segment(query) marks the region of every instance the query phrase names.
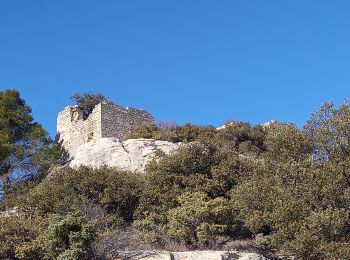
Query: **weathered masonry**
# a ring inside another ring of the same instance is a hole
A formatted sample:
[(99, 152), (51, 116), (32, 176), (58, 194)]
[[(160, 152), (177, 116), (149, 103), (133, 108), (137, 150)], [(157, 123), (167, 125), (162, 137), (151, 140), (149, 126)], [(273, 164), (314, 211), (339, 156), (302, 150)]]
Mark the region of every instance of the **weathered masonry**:
[(70, 157), (74, 157), (79, 146), (91, 140), (106, 137), (114, 137), (119, 139), (123, 139), (126, 133), (130, 132), (135, 126), (146, 124), (150, 124), (154, 122), (152, 115), (144, 110), (132, 108), (126, 108), (110, 103), (101, 103), (96, 105), (91, 114), (85, 119), (83, 117), (83, 111), (78, 106), (69, 106), (59, 113), (57, 120), (57, 133), (58, 143), (63, 147)]

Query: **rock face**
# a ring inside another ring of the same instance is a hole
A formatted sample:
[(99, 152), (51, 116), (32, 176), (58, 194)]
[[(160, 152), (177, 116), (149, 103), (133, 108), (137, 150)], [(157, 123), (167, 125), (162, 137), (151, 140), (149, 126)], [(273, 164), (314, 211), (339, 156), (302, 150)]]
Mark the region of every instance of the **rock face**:
[(240, 260), (266, 260), (268, 259), (263, 256), (256, 253), (243, 253), (239, 259)]
[(234, 251), (213, 251), (209, 250), (207, 251), (194, 251), (180, 252), (176, 252), (170, 253), (171, 259), (174, 260), (267, 260), (267, 258), (266, 258), (261, 255), (254, 253), (246, 253)]
[(18, 214), (18, 207), (16, 206), (12, 208), (4, 211), (2, 212), (0, 212), (0, 217), (10, 217), (17, 216)]
[(82, 166), (90, 166), (96, 168), (103, 166), (115, 167), (129, 171), (143, 173), (146, 165), (155, 158), (158, 152), (169, 154), (181, 145), (168, 142), (149, 139), (130, 139), (123, 142), (124, 136), (137, 126), (155, 124), (151, 114), (143, 110), (128, 107), (124, 108), (115, 104), (103, 102), (96, 105), (89, 116), (84, 116), (82, 109), (77, 106), (69, 106), (59, 113), (57, 120), (57, 142), (61, 146), (65, 159), (69, 162), (69, 166), (75, 168)]
[(176, 252), (158, 251), (122, 252), (118, 255), (116, 259), (145, 260), (269, 260), (263, 256), (256, 253), (248, 253), (233, 251), (216, 251), (208, 250), (206, 251), (194, 251)]
[(68, 106), (58, 114), (57, 123), (57, 141), (61, 146), (70, 158), (75, 157), (78, 147), (82, 144), (101, 138), (109, 138), (111, 137), (123, 140), (124, 136), (132, 130), (135, 126), (153, 124), (154, 122), (152, 115), (143, 110), (128, 107), (124, 108), (115, 104), (103, 102), (96, 105), (91, 114), (85, 119), (82, 109), (76, 106)]
[(201, 259), (214, 260), (220, 260), (225, 259), (229, 260), (234, 259), (239, 259), (239, 255), (235, 252), (221, 251), (189, 251), (185, 252), (174, 252), (170, 254), (173, 255), (173, 259), (176, 260), (197, 260)]
[(122, 142), (115, 138), (101, 138), (92, 140), (79, 146), (73, 159), (70, 163), (70, 167), (75, 168), (82, 166), (90, 166), (96, 168), (100, 167), (104, 165), (111, 167), (116, 167), (120, 169), (134, 172), (143, 173), (146, 165), (155, 158), (157, 152), (162, 152), (166, 154), (169, 154), (176, 150), (180, 145), (171, 142), (148, 139), (130, 139)]

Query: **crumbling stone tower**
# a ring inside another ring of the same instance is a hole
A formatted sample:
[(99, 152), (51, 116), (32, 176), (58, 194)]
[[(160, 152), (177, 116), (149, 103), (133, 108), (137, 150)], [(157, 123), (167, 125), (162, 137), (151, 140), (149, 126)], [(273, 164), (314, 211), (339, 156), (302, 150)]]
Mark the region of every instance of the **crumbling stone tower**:
[(139, 125), (152, 124), (154, 120), (151, 114), (141, 109), (130, 108), (126, 108), (106, 102), (96, 105), (91, 114), (85, 119), (84, 118), (82, 109), (77, 106), (68, 106), (58, 114), (57, 123), (57, 136), (58, 142), (67, 153), (68, 157), (74, 157), (78, 147), (82, 144), (98, 138), (109, 137), (114, 137), (121, 140), (129, 132), (135, 127)]

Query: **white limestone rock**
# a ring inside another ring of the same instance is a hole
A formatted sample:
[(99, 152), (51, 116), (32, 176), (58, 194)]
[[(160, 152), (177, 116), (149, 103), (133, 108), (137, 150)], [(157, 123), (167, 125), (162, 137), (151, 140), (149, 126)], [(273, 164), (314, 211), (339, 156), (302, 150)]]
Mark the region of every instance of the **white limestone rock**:
[(241, 257), (237, 259), (240, 260), (268, 260), (268, 259), (261, 255), (256, 253), (240, 253)]
[(117, 259), (144, 260), (204, 260), (269, 260), (263, 256), (256, 253), (249, 253), (234, 251), (224, 251), (206, 250), (204, 251), (187, 251), (179, 252), (157, 251), (136, 251), (122, 252), (118, 253)]
[(2, 212), (0, 212), (0, 217), (6, 217), (4, 218), (17, 216), (19, 215), (18, 211), (18, 207), (16, 205), (15, 207), (8, 209)]
[(134, 172), (143, 173), (147, 164), (155, 158), (157, 151), (160, 151), (169, 154), (176, 150), (180, 145), (180, 143), (175, 144), (170, 142), (150, 139), (131, 139), (121, 142), (115, 138), (100, 138), (95, 140), (92, 140), (79, 146), (76, 154), (70, 163), (70, 167), (77, 168), (80, 166), (90, 166), (94, 168), (98, 168), (104, 165), (111, 167), (115, 167), (120, 169)]
[(231, 253), (227, 251), (216, 251), (209, 250), (205, 251), (194, 251), (176, 252), (172, 252), (171, 255), (172, 255), (174, 260), (224, 260), (222, 259), (229, 260), (238, 259), (238, 255), (235, 253)]
[(263, 256), (256, 253), (245, 253), (247, 254), (243, 254), (240, 258), (237, 259), (240, 260), (268, 260), (267, 258)]
[(276, 121), (278, 120), (269, 120), (271, 121), (266, 122), (262, 124), (261, 124), (263, 128), (268, 128), (278, 122)]
[(256, 253), (247, 253), (235, 251), (220, 251), (208, 250), (206, 251), (195, 251), (177, 252), (173, 252), (171, 253), (172, 257), (171, 259), (178, 260), (269, 260), (263, 256)]

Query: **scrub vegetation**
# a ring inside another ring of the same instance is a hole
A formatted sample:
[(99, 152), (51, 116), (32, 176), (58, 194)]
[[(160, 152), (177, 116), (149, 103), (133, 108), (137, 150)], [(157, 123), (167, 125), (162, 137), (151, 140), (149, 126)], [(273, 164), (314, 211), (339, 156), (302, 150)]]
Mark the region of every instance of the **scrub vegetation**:
[[(270, 124), (253, 126), (248, 123), (231, 121), (223, 129), (191, 125), (177, 126), (171, 123), (138, 127), (127, 138), (148, 138), (185, 143), (175, 153), (167, 156), (160, 154), (160, 161), (150, 163), (142, 175), (104, 167), (97, 169), (86, 168), (71, 169), (60, 164), (60, 152), (41, 125), (33, 121), (30, 108), (15, 90), (0, 91), (0, 174), (2, 178), (1, 186), (0, 217), (0, 259), (107, 259), (119, 250), (154, 249), (180, 250), (185, 249), (216, 249), (226, 247), (235, 241), (250, 241), (252, 247), (270, 257), (294, 256), (298, 259), (350, 259), (350, 105), (345, 101), (338, 107), (331, 103), (327, 103), (314, 113), (301, 130), (291, 123), (274, 122)], [(89, 96), (80, 95), (75, 98), (89, 113)]]

